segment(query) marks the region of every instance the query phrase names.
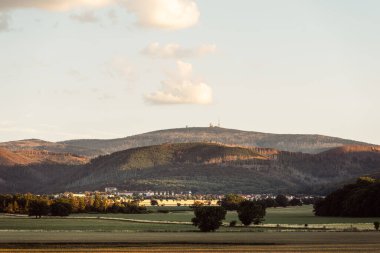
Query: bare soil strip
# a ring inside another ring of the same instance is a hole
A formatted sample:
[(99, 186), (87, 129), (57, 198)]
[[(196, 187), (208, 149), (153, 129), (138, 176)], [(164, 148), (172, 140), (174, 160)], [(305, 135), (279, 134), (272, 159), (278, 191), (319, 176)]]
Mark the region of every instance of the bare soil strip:
[(48, 232), (33, 232), (15, 231), (9, 232), (0, 231), (0, 249), (2, 244), (9, 244), (32, 243), (37, 244), (42, 243), (59, 243), (63, 244), (68, 243), (99, 243), (103, 244), (112, 243), (143, 244), (151, 243), (172, 244), (252, 244), (260, 245), (277, 244), (281, 245), (304, 244), (379, 244), (380, 248), (380, 232), (372, 232), (218, 232), (212, 233), (190, 232), (123, 232), (56, 232), (52, 231)]
[(369, 252), (380, 252), (379, 245), (375, 244), (359, 245), (355, 244), (353, 245), (349, 244), (345, 245), (341, 244), (325, 245), (270, 245), (272, 246), (264, 245), (196, 245), (198, 244), (190, 245), (189, 244), (183, 245), (178, 244), (172, 245), (163, 245), (159, 244), (157, 245), (136, 245), (124, 246), (118, 245), (112, 246), (108, 245), (97, 245), (96, 247), (87, 245), (79, 245), (75, 247), (62, 245), (56, 246), (33, 248), (16, 248), (0, 249), (0, 253), (10, 252), (21, 253), (52, 253), (54, 252), (59, 253), (64, 252), (68, 253), (75, 252), (92, 252), (96, 253), (117, 252), (125, 252), (130, 253), (145, 252), (149, 253), (153, 252), (157, 253), (168, 252), (168, 253), (181, 252), (187, 253), (188, 252), (205, 252), (203, 253), (219, 252), (223, 253), (228, 252), (236, 252), (240, 253), (251, 252), (257, 252), (261, 253), (272, 252), (284, 253), (305, 252), (311, 252), (315, 253), (320, 252), (356, 252), (360, 253)]

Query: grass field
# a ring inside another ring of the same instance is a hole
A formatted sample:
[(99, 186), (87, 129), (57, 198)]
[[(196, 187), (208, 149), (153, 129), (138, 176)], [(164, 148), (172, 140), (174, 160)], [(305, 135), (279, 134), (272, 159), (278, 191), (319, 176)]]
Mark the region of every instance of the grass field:
[(91, 231), (95, 232), (104, 231), (110, 232), (115, 231), (136, 232), (143, 231), (154, 231), (158, 232), (165, 231), (194, 231), (195, 227), (190, 225), (174, 224), (160, 224), (148, 223), (130, 222), (114, 220), (90, 219), (75, 219), (53, 218), (44, 218), (40, 219), (28, 218), (16, 218), (9, 217), (5, 218), (0, 218), (0, 230), (18, 230), (22, 231), (26, 230), (55, 231)]
[[(380, 252), (380, 232), (374, 232), (372, 222), (380, 218), (354, 218), (314, 217), (311, 206), (302, 206), (304, 207), (268, 209), (265, 223), (267, 227), (255, 227), (245, 228), (240, 226), (232, 228), (226, 226), (222, 227), (215, 233), (200, 233), (192, 224), (166, 224), (165, 221), (178, 222), (189, 222), (193, 216), (193, 212), (184, 210), (167, 213), (155, 213), (131, 215), (127, 214), (86, 214), (74, 215), (68, 218), (47, 218), (37, 219), (26, 217), (11, 217), (0, 214), (0, 252), (123, 252)], [(316, 231), (310, 229), (319, 227), (331, 228), (341, 228), (336, 231), (342, 231), (350, 226), (354, 226), (364, 230), (373, 230), (369, 232), (335, 232), (323, 230)], [(236, 212), (229, 212), (227, 216), (227, 222), (231, 220), (238, 220)], [(279, 224), (285, 229), (278, 229), (275, 224)], [(309, 224), (308, 230), (303, 227), (305, 223)], [(304, 230), (295, 229), (298, 226)]]
[[(190, 223), (192, 217), (194, 216), (192, 211), (174, 211), (176, 212), (165, 213), (133, 214), (75, 214), (67, 218), (49, 218), (37, 219), (26, 217), (18, 217), (0, 216), (0, 230), (30, 230), (89, 231), (189, 231), (193, 231), (197, 228), (187, 224), (165, 224), (166, 221), (171, 222), (177, 222)], [(267, 210), (267, 214), (265, 218), (264, 227), (277, 227), (277, 224), (285, 228), (304, 228), (304, 224), (308, 224), (308, 228), (345, 229), (355, 228), (363, 230), (369, 230), (373, 229), (373, 222), (380, 219), (380, 218), (353, 218), (331, 217), (317, 217), (313, 215), (311, 206), (303, 206), (301, 207), (277, 208), (271, 208)], [(238, 220), (236, 212), (228, 212), (225, 222), (226, 224), (232, 220)], [(221, 231), (236, 231), (238, 230), (247, 231), (247, 228), (234, 228), (222, 227)], [(120, 220), (107, 220), (107, 218), (116, 218)], [(143, 223), (145, 221), (150, 223)]]
[[(356, 218), (334, 217), (320, 217), (314, 216), (312, 206), (303, 206), (299, 207), (277, 208), (271, 208), (267, 209), (267, 215), (266, 213), (264, 224), (281, 225), (298, 225), (303, 226), (304, 224), (313, 225), (316, 227), (321, 227), (326, 226), (327, 228), (332, 227), (337, 227), (341, 228), (345, 227), (356, 226), (363, 228), (367, 228), (372, 227), (373, 222), (379, 220), (380, 222), (380, 217), (368, 218)], [(73, 215), (74, 217), (89, 216), (95, 217), (99, 216), (132, 219), (140, 220), (161, 221), (189, 222), (193, 216), (193, 211), (174, 211), (176, 212), (164, 213), (155, 213), (157, 212), (146, 214), (79, 214)], [(233, 220), (239, 221), (236, 212), (228, 212), (225, 222), (229, 222)]]

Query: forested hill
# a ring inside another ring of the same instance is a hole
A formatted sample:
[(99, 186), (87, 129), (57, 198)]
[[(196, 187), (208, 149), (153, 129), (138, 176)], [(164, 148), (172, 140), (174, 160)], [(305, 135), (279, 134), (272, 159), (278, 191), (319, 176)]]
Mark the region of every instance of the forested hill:
[(380, 172), (380, 152), (373, 151), (367, 152), (352, 152), (332, 154), (328, 153), (314, 154), (308, 154), (278, 151), (274, 149), (240, 147), (209, 143), (184, 143), (182, 144), (167, 144), (129, 149), (93, 159), (82, 172), (82, 174), (69, 182), (66, 189), (79, 191), (100, 189), (106, 186), (112, 185), (121, 188), (137, 190), (165, 190), (183, 191), (190, 190), (194, 192), (221, 193), (231, 192), (250, 193), (325, 193), (326, 186), (332, 187), (338, 183), (367, 174)]
[[(169, 144), (158, 145), (134, 148), (97, 157), (85, 164), (75, 163), (63, 163), (52, 162), (53, 154), (42, 152), (42, 157), (32, 153), (39, 162), (31, 162), (24, 151), (2, 152), (4, 165), (0, 165), (0, 193), (15, 193), (19, 192), (50, 193), (69, 191), (101, 190), (105, 187), (110, 186), (131, 190), (188, 191), (203, 193), (313, 193), (322, 194), (342, 182), (361, 176), (380, 172), (380, 153), (375, 146), (364, 149), (352, 146), (317, 154), (309, 154), (279, 151), (271, 148), (260, 148), (212, 143), (183, 143)], [(78, 159), (78, 157), (68, 155), (54, 159)]]
[(258, 147), (272, 148), (284, 151), (310, 153), (315, 154), (329, 149), (346, 145), (370, 145), (366, 143), (350, 140), (320, 135), (294, 134), (275, 134), (236, 130), (217, 127), (195, 127), (191, 128), (183, 128), (163, 130), (146, 133), (118, 139), (100, 140), (72, 140), (58, 143), (72, 147), (79, 147), (85, 149), (98, 150), (99, 154), (108, 154), (119, 151), (137, 147), (156, 145), (167, 143), (207, 142), (215, 142), (224, 144), (249, 146)]
[(34, 165), (40, 164), (49, 165), (53, 164), (74, 165), (79, 165), (88, 163), (89, 161), (88, 157), (83, 157), (67, 153), (55, 153), (42, 150), (22, 150), (12, 151), (4, 148), (0, 148), (0, 166), (24, 166), (33, 164)]
[(315, 209), (315, 214), (319, 216), (334, 216), (357, 217), (380, 217), (380, 181), (370, 177), (363, 177), (358, 179), (355, 184), (349, 184), (331, 193), (324, 199), (317, 202), (314, 207)]

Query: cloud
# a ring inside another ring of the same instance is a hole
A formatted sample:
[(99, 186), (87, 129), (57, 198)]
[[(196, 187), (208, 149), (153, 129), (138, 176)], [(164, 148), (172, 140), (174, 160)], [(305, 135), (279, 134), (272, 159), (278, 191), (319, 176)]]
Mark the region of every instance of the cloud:
[(170, 30), (175, 30), (188, 28), (198, 23), (200, 14), (197, 4), (194, 0), (126, 0), (124, 4), (128, 10), (136, 15), (138, 24), (144, 27), (158, 28)]
[(155, 92), (145, 96), (145, 100), (149, 103), (157, 105), (172, 104), (197, 104), (204, 105), (212, 103), (212, 90), (210, 86), (203, 82), (194, 80), (192, 77), (192, 65), (181, 61), (177, 61), (177, 73), (170, 75), (166, 81), (162, 81), (162, 85), (161, 89)]
[[(199, 19), (200, 13), (197, 4), (195, 0), (0, 0), (0, 11), (11, 11), (17, 9), (23, 9), (32, 8), (53, 11), (67, 11), (80, 8), (99, 8), (106, 7), (113, 4), (120, 4), (125, 7), (127, 11), (135, 15), (137, 19), (137, 24), (144, 27), (158, 28), (160, 29), (175, 30), (187, 28), (197, 24)], [(72, 18), (82, 22), (96, 22), (97, 19), (92, 12), (85, 12), (79, 15), (72, 15)], [(114, 23), (116, 20), (116, 16), (112, 13), (108, 15)]]
[(114, 0), (0, 0), (0, 10), (7, 10), (27, 8), (34, 8), (55, 11), (68, 11), (68, 10), (80, 7), (92, 7), (96, 8), (99, 7), (103, 7), (110, 4), (114, 2)]
[(116, 79), (123, 80), (129, 82), (133, 82), (137, 79), (136, 75), (137, 75), (134, 68), (128, 61), (128, 60), (122, 57), (116, 57), (107, 63), (106, 62), (106, 66), (105, 70), (109, 77)]
[(150, 44), (142, 50), (142, 53), (148, 56), (155, 58), (173, 58), (175, 59), (191, 57), (198, 57), (213, 53), (216, 51), (216, 44), (205, 44), (195, 48), (185, 48), (178, 44), (171, 43), (165, 45), (161, 45), (156, 42)]
[(4, 31), (8, 31), (9, 30), (9, 26), (10, 16), (6, 14), (2, 13), (0, 13), (0, 32)]
[(95, 23), (99, 21), (99, 18), (95, 15), (93, 11), (88, 10), (78, 14), (72, 14), (70, 17), (74, 20), (79, 21), (77, 22), (88, 23)]

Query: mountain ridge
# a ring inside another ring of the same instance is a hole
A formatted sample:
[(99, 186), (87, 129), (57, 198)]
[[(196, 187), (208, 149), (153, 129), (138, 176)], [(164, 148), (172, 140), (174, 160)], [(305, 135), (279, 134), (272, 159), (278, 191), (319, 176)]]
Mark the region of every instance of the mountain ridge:
[(0, 148), (5, 148), (13, 151), (25, 149), (29, 149), (44, 150), (57, 153), (70, 153), (82, 156), (86, 156), (93, 158), (100, 155), (104, 155), (132, 148), (139, 147), (157, 145), (165, 143), (211, 142), (221, 143), (227, 145), (239, 145), (243, 146), (271, 148), (284, 151), (310, 153), (314, 154), (326, 151), (330, 149), (346, 145), (367, 146), (375, 146), (377, 145), (358, 141), (316, 134), (276, 134), (215, 127), (190, 127), (188, 128), (181, 128), (165, 129), (114, 139), (77, 139), (58, 142), (52, 142), (36, 139), (31, 139), (6, 142), (0, 143)]
[(325, 151), (329, 149), (345, 145), (375, 145), (367, 143), (335, 137), (315, 134), (311, 135), (305, 134), (277, 134), (248, 131), (215, 127), (194, 127), (190, 128), (179, 128), (159, 130), (117, 139), (92, 139), (70, 140), (58, 143), (85, 148), (92, 148), (97, 150), (101, 150), (103, 154), (107, 154), (131, 148), (145, 146), (158, 145), (164, 143), (208, 142), (216, 142), (226, 144), (231, 144), (247, 146), (273, 148), (284, 151), (311, 153), (317, 153)]

